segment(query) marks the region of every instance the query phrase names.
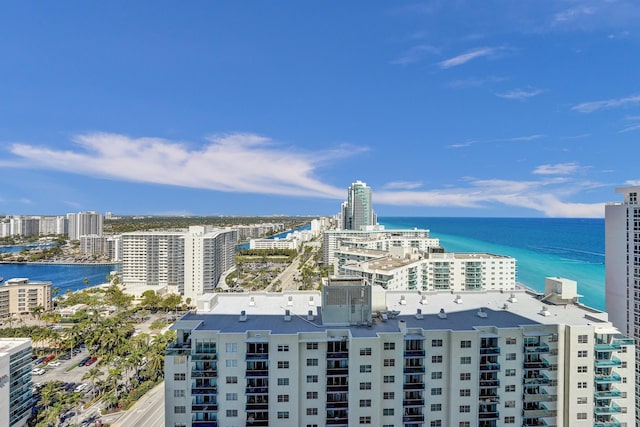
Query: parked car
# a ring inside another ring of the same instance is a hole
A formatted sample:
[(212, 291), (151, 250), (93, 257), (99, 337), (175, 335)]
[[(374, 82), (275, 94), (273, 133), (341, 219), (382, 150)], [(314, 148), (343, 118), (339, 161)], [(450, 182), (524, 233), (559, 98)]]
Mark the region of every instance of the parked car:
[(92, 358), (90, 357), (86, 357), (84, 358), (80, 361), (78, 366), (85, 366), (85, 364)]
[(85, 366), (89, 366), (91, 365), (97, 361), (97, 357), (91, 357), (85, 364)]
[(61, 365), (61, 362), (59, 361), (53, 361), (48, 364), (48, 366), (57, 367)]
[(33, 369), (32, 374), (37, 375), (41, 375), (45, 373), (46, 371), (44, 369), (40, 368), (35, 368), (37, 369)]

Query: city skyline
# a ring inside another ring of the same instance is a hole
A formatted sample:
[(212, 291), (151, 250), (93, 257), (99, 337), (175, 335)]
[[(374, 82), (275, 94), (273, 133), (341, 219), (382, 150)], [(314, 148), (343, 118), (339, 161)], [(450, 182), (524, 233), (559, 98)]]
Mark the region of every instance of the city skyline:
[(634, 140), (640, 133), (640, 94), (635, 75), (640, 29), (640, 4), (626, 0), (569, 2), (541, 1), (509, 2), (496, 0), (479, 4), (472, 2), (333, 3), (320, 5), (290, 3), (241, 5), (229, 2), (178, 5), (153, 3), (39, 4), (24, 2), (7, 5), (1, 17), (0, 47), (5, 63), (0, 90), (0, 168), (5, 172), (0, 197), (0, 214), (59, 214), (89, 210), (125, 215), (336, 215), (350, 183), (362, 179), (372, 188), (375, 211), (380, 216), (604, 217), (604, 204), (610, 200), (613, 189), (640, 183), (633, 159), (638, 151)]

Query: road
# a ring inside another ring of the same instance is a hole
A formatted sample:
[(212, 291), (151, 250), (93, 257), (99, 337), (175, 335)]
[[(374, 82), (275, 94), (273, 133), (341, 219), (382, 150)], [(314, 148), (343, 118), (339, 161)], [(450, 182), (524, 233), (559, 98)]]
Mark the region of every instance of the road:
[(131, 426), (142, 427), (165, 427), (164, 383), (164, 381), (146, 394), (131, 408), (127, 411), (116, 414), (109, 415), (105, 415), (101, 417), (103, 423), (109, 423), (113, 427), (127, 427)]

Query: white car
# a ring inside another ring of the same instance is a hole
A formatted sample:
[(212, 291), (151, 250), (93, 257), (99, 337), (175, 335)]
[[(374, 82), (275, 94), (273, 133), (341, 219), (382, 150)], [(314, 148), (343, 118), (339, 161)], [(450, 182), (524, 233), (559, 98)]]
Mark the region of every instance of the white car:
[(78, 393), (83, 391), (89, 385), (86, 383), (82, 383), (75, 388), (74, 392)]
[(57, 361), (53, 361), (55, 362), (50, 362), (48, 365), (48, 366), (57, 367), (61, 365), (61, 362)]
[(46, 371), (44, 369), (40, 368), (35, 368), (37, 369), (33, 369), (32, 372), (33, 375), (43, 375)]

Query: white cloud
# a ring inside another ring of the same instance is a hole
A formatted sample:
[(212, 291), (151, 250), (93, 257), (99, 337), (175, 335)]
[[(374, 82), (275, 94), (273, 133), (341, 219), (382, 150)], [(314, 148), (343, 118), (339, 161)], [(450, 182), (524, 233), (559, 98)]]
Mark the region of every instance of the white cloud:
[(33, 204), (32, 200), (31, 200), (27, 198), (20, 198), (19, 201), (20, 203), (29, 205)]
[(448, 148), (463, 148), (468, 147), (477, 143), (479, 141), (472, 140), (468, 140), (460, 143), (456, 143), (449, 145), (448, 144)]
[(132, 138), (124, 135), (107, 133), (91, 133), (77, 136), (73, 139), (79, 146), (74, 150), (61, 150), (24, 144), (13, 144), (10, 150), (15, 155), (23, 159), (23, 163), (9, 162), (0, 162), (6, 166), (36, 167), (71, 172), (84, 175), (132, 181), (232, 192), (274, 194), (294, 196), (311, 196), (329, 198), (342, 198), (344, 190), (323, 183), (312, 176), (318, 165), (330, 159), (363, 151), (342, 146), (325, 153), (300, 153), (280, 147), (269, 139), (255, 134), (241, 133), (214, 135), (208, 138), (208, 143), (198, 148), (189, 148), (186, 144), (158, 138)]
[(568, 22), (584, 16), (589, 16), (594, 15), (596, 11), (596, 7), (585, 6), (581, 6), (564, 10), (554, 15), (554, 23), (559, 24)]
[(543, 93), (543, 90), (539, 89), (531, 89), (527, 90), (519, 89), (516, 89), (502, 93), (496, 93), (496, 96), (506, 99), (515, 100), (525, 100)]
[(532, 141), (543, 138), (546, 136), (542, 134), (534, 134), (532, 135), (528, 135), (517, 137), (515, 137), (507, 139), (507, 141), (518, 142), (525, 141)]
[(626, 182), (625, 180), (625, 185), (628, 186), (640, 186), (640, 180), (627, 180)]
[(573, 162), (569, 163), (551, 164), (539, 165), (533, 172), (534, 174), (543, 175), (565, 175), (570, 174), (575, 172), (579, 169), (579, 165)]
[(640, 103), (640, 95), (631, 96), (622, 98), (588, 102), (581, 103), (573, 106), (570, 110), (576, 111), (582, 113), (589, 113), (597, 111), (603, 109), (609, 109), (614, 108), (623, 107)]
[(494, 54), (498, 50), (495, 48), (485, 47), (483, 48), (479, 48), (442, 61), (438, 63), (441, 68), (446, 69), (462, 65), (472, 60), (477, 58), (489, 56)]
[(632, 131), (640, 130), (640, 116), (628, 116), (624, 118), (626, 119), (625, 120), (631, 123), (617, 133), (624, 133)]
[(435, 54), (439, 52), (439, 49), (430, 45), (422, 44), (413, 47), (404, 53), (399, 57), (391, 61), (391, 64), (404, 66), (419, 62), (423, 59), (425, 55), (430, 54)]
[(382, 188), (386, 190), (412, 190), (423, 186), (422, 182), (402, 181), (395, 181), (384, 184)]

